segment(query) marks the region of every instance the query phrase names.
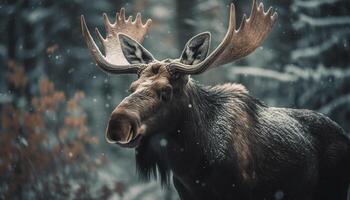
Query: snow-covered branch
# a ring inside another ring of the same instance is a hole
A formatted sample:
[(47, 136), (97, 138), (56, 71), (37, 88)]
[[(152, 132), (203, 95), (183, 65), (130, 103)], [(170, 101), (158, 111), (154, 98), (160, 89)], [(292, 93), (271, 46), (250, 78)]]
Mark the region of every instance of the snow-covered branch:
[(337, 26), (341, 26), (350, 25), (350, 16), (341, 16), (331, 17), (315, 18), (304, 14), (300, 14), (299, 16), (299, 20), (294, 23), (293, 25), (295, 29), (300, 29), (307, 25), (315, 27)]
[(315, 9), (317, 7), (321, 6), (325, 4), (331, 4), (341, 1), (339, 0), (315, 0), (305, 1), (299, 0), (295, 0), (293, 4), (293, 6), (302, 8)]
[(344, 105), (345, 104), (350, 104), (350, 94), (348, 94), (343, 96), (342, 96), (330, 102), (319, 109), (319, 112), (326, 114), (331, 114), (331, 112), (340, 106)]
[(341, 31), (337, 33), (331, 35), (329, 39), (316, 46), (312, 46), (305, 48), (298, 49), (293, 51), (291, 55), (292, 60), (296, 60), (301, 58), (318, 56), (322, 53), (330, 48), (339, 42), (344, 36), (349, 35), (350, 35), (350, 31), (346, 30), (345, 31)]
[(329, 77), (329, 76), (333, 77), (338, 80), (343, 78), (350, 77), (350, 69), (344, 69), (346, 70), (338, 69), (328, 69), (321, 66), (315, 69), (306, 68), (302, 68), (294, 65), (288, 65), (284, 67), (284, 72), (280, 72), (275, 70), (263, 68), (264, 67), (244, 66), (234, 66), (229, 72), (229, 77), (246, 76), (252, 76), (254, 77), (270, 79), (282, 82), (291, 82), (303, 79), (311, 80), (310, 79), (317, 81), (325, 77)]
[(262, 68), (247, 66), (234, 66), (230, 72), (230, 75), (235, 76), (239, 75), (248, 76), (260, 77), (263, 78), (272, 79), (283, 82), (291, 82), (297, 80), (298, 77), (294, 75), (286, 73), (284, 73), (273, 70)]

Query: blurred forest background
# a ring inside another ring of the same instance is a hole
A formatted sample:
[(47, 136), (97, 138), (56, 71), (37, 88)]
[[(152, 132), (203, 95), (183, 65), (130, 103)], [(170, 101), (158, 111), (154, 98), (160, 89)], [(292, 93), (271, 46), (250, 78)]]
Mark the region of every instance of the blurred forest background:
[[(104, 139), (104, 132), (109, 115), (113, 109), (127, 94), (126, 88), (137, 77), (129, 75), (110, 76), (100, 71), (95, 65), (82, 38), (79, 21), (80, 15), (84, 14), (91, 31), (96, 26), (103, 30), (102, 12), (106, 12), (114, 21), (115, 12), (124, 6), (128, 15), (135, 15), (138, 10), (146, 17), (153, 18), (153, 23), (149, 35), (145, 40), (145, 46), (159, 59), (178, 57), (188, 39), (198, 33), (209, 30), (212, 34), (212, 47), (216, 46), (225, 35), (228, 18), (228, 6), (232, 0), (166, 0), (162, 1), (150, 0), (102, 0), (98, 1), (88, 0), (1, 0), (0, 5), (0, 134), (0, 199), (125, 199), (130, 200), (179, 199), (172, 188), (161, 188), (158, 182), (143, 183), (138, 180), (135, 172), (134, 151), (107, 144)], [(272, 5), (278, 10), (279, 18), (272, 32), (261, 48), (245, 59), (214, 70), (194, 78), (205, 84), (218, 84), (228, 82), (238, 82), (244, 84), (252, 94), (271, 106), (282, 106), (312, 109), (326, 114), (341, 125), (346, 131), (350, 133), (350, 0), (263, 0), (266, 7)], [(238, 12), (236, 17), (241, 18), (242, 14), (250, 12), (251, 0), (234, 0)]]

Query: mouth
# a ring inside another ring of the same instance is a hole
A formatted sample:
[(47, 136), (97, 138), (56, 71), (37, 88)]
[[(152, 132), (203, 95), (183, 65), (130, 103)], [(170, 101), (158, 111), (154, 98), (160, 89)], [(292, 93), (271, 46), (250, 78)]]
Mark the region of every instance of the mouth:
[(130, 128), (128, 137), (127, 142), (118, 142), (116, 143), (122, 147), (129, 148), (135, 148), (139, 146), (143, 137), (144, 137), (145, 129), (145, 125), (143, 125), (138, 128), (135, 128), (138, 126), (134, 126)]
[(145, 125), (141, 124), (139, 119), (135, 117), (132, 117), (129, 112), (129, 114), (125, 116), (124, 112), (124, 115), (118, 116), (114, 116), (114, 118), (110, 119), (109, 123), (107, 127), (105, 137), (107, 142), (111, 144), (117, 144), (121, 146), (121, 147), (130, 148), (135, 148), (139, 146), (143, 137), (144, 137), (145, 133)]
[(119, 143), (116, 143), (122, 147), (129, 148), (135, 148), (139, 146), (143, 137), (143, 135), (141, 134), (137, 134), (135, 137), (126, 143), (117, 142)]

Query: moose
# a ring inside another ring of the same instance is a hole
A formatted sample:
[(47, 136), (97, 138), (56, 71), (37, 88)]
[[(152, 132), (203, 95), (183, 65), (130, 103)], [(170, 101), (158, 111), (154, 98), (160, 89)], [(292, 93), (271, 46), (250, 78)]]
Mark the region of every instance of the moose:
[(116, 14), (116, 21), (112, 24), (105, 13), (103, 17), (106, 31), (106, 38), (95, 28), (104, 50), (104, 55), (99, 49), (89, 31), (83, 15), (81, 17), (82, 32), (89, 50), (100, 69), (111, 74), (137, 74), (139, 78), (130, 85), (130, 94), (113, 110), (108, 123), (105, 135), (107, 142), (130, 148), (135, 148), (136, 163), (139, 175), (146, 180), (159, 177), (162, 185), (168, 185), (171, 178), (181, 200), (272, 199), (305, 200), (346, 200), (350, 178), (350, 140), (342, 128), (326, 116), (311, 110), (270, 107), (250, 95), (243, 85), (232, 83), (214, 86), (203, 86), (192, 79), (189, 75), (196, 75), (247, 56), (260, 46), (270, 32), (277, 18), (277, 14), (271, 7), (265, 12), (263, 3), (259, 4), (254, 0), (249, 18), (244, 15), (239, 27), (236, 28), (235, 6), (231, 4), (229, 10), (229, 20), (227, 33), (221, 43), (209, 55), (209, 49), (211, 36), (209, 32), (200, 33), (188, 41), (179, 59), (156, 60), (141, 44), (152, 22), (149, 18), (144, 24), (139, 12), (134, 19), (125, 17), (125, 8)]

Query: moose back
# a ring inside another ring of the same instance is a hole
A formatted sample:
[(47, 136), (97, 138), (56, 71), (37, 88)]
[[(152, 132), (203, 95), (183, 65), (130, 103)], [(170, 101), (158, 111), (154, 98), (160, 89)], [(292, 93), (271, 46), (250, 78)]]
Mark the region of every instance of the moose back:
[(112, 24), (104, 13), (106, 33), (105, 39), (96, 28), (98, 36), (104, 48), (104, 56), (100, 51), (87, 28), (83, 15), (81, 18), (82, 32), (91, 53), (97, 64), (103, 71), (114, 74), (134, 73), (139, 78), (130, 85), (130, 95), (123, 100), (111, 114), (106, 133), (106, 141), (125, 147), (136, 148), (136, 163), (140, 176), (146, 179), (159, 175), (162, 183), (167, 185), (172, 171), (172, 180), (182, 200), (267, 199), (324, 200), (345, 200), (350, 179), (350, 141), (340, 126), (324, 115), (308, 110), (303, 110), (268, 107), (250, 95), (241, 84), (227, 84), (211, 87), (203, 86), (194, 81), (190, 76), (245, 57), (259, 47), (271, 30), (277, 18), (271, 7), (265, 12), (262, 4), (258, 5), (254, 0), (250, 17), (243, 17), (241, 24), (236, 28), (235, 8), (231, 3), (228, 30), (225, 37), (216, 49), (209, 55), (210, 33), (206, 32), (199, 34), (188, 41), (179, 59), (156, 60), (141, 44), (151, 24), (150, 18), (143, 24), (139, 12), (134, 21), (131, 16), (126, 19), (124, 8), (117, 13), (116, 21)]

